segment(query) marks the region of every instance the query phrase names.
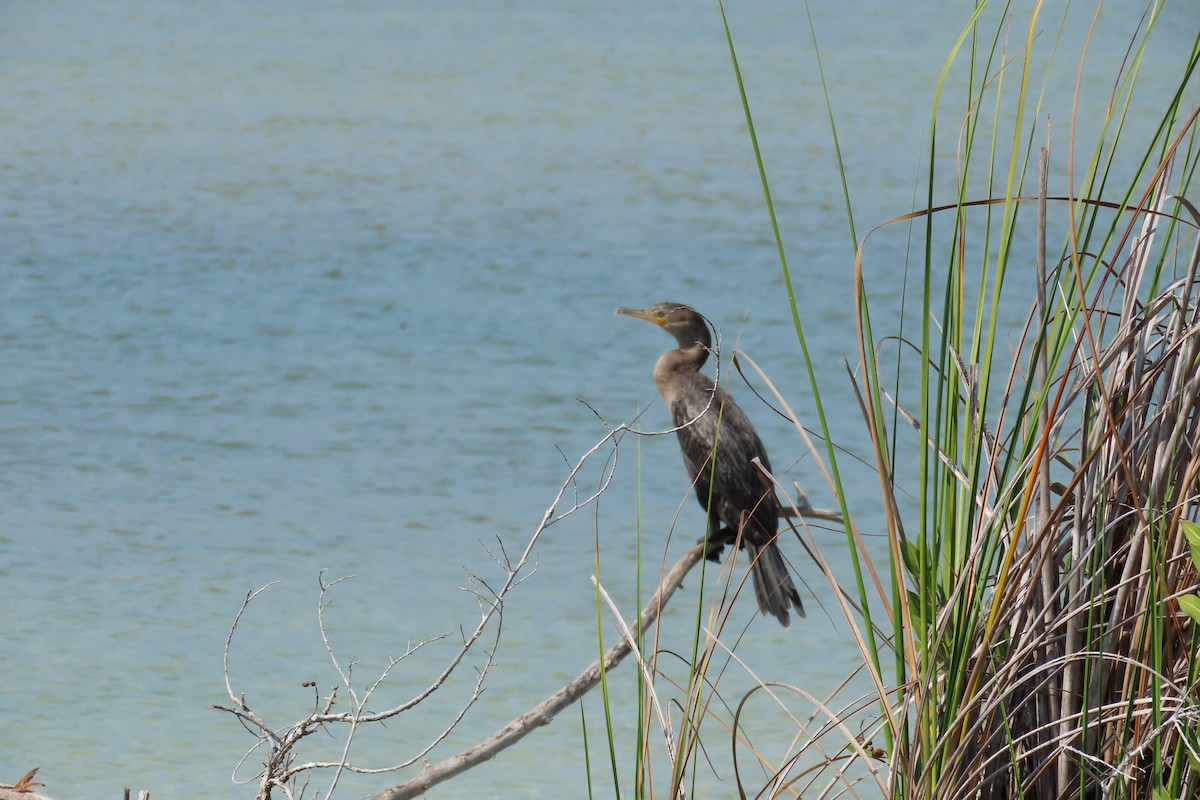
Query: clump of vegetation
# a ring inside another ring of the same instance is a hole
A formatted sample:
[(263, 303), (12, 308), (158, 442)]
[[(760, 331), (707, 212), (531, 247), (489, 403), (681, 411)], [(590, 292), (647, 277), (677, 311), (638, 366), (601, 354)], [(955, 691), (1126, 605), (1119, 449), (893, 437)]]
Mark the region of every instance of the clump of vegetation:
[[(867, 638), (866, 656), (882, 683), (898, 690), (881, 698), (891, 768), (885, 789), (890, 797), (1184, 797), (1200, 790), (1200, 761), (1196, 761), (1198, 633), (1179, 601), (1197, 585), (1197, 560), (1186, 535), (1200, 511), (1200, 288), (1197, 284), (1199, 213), (1185, 200), (1198, 164), (1196, 110), (1183, 106), (1199, 49), (1182, 72), (1177, 95), (1144, 153), (1117, 147), (1151, 23), (1132, 44), (1129, 67), (1115, 76), (1114, 102), (1080, 190), (1066, 197), (1048, 197), (1048, 147), (1034, 146), (1036, 125), (1022, 120), (1031, 74), (1019, 73), (1007, 164), (995, 160), (1005, 138), (998, 126), (980, 135), (977, 108), (1000, 99), (999, 81), (979, 83), (964, 128), (959, 202), (918, 215), (925, 245), (920, 318), (886, 368), (873, 332), (868, 294), (869, 243), (860, 249), (861, 392), (888, 510), (891, 595), (872, 598), (885, 620), (886, 638)], [(1007, 175), (1002, 195), (968, 203), (967, 180), (981, 157), (986, 175)], [(1131, 157), (1140, 167), (1116, 202), (1105, 201), (1105, 178)], [(1016, 342), (1004, 345), (1007, 316), (1031, 293), (1030, 309)], [(910, 506), (900, 493), (918, 452)], [(1029, 163), (1040, 163), (1039, 180), (1024, 180)], [(937, 225), (951, 228), (939, 249)], [(992, 51), (988, 65), (1008, 59)]]
[[(875, 691), (868, 701), (811, 698), (795, 687), (771, 686), (813, 704), (787, 756), (777, 761), (757, 796), (880, 795), (890, 798), (1180, 798), (1200, 795), (1200, 598), (1196, 593), (1200, 560), (1200, 212), (1189, 202), (1200, 157), (1195, 78), (1200, 38), (1178, 74), (1175, 97), (1156, 119), (1137, 118), (1148, 140), (1126, 145), (1133, 89), (1161, 8), (1152, 5), (1132, 38), (1127, 60), (1115, 66), (1108, 114), (1097, 131), (1069, 130), (1069, 178), (1074, 181), (1078, 142), (1097, 140), (1077, 187), (1050, 190), (1051, 134), (1032, 92), (1039, 79), (1032, 64), (1040, 4), (1024, 22), (1008, 16), (986, 30), (979, 9), (953, 51), (942, 78), (965, 68), (970, 96), (958, 121), (953, 180), (941, 177), (941, 86), (934, 104), (925, 208), (879, 227), (908, 226), (914, 246), (908, 293), (896, 309), (871, 301), (872, 236), (863, 239), (856, 253), (860, 362), (851, 373), (869, 434), (886, 511), (887, 553), (868, 546), (855, 514), (852, 491), (841, 482), (838, 449), (829, 443), (824, 454), (854, 561), (856, 585), (843, 586), (825, 569)], [(684, 763), (697, 755), (700, 726), (715, 718), (717, 631), (700, 627), (683, 709), (688, 712), (669, 742), (670, 796), (685, 796)], [(736, 712), (719, 722), (738, 748), (751, 748)], [(821, 431), (831, 443), (817, 376), (809, 370)], [(782, 268), (792, 298), (790, 270), (772, 210)], [(802, 315), (794, 313), (798, 341), (807, 355)], [(758, 159), (768, 206), (770, 181)], [(1009, 39), (1023, 43), (1015, 54), (1003, 50)]]

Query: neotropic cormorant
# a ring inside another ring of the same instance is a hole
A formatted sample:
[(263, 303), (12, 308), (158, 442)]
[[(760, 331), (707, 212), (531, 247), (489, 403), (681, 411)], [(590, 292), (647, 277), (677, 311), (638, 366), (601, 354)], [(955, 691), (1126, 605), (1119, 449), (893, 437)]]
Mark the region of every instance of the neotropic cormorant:
[[(653, 369), (656, 386), (670, 408), (685, 463), (701, 505), (708, 513), (708, 540), (723, 543), (732, 542), (741, 531), (741, 545), (749, 554), (754, 587), (761, 612), (773, 614), (784, 627), (789, 625), (789, 612), (793, 605), (800, 618), (805, 616), (802, 603), (777, 543), (779, 510), (773, 488), (752, 462), (756, 457), (768, 473), (771, 466), (764, 447), (747, 416), (727, 393), (700, 371), (711, 350), (711, 337), (706, 319), (691, 307), (676, 303), (659, 303), (646, 309), (618, 308), (617, 313), (650, 321), (674, 336), (680, 348), (663, 353)], [(717, 455), (715, 467), (711, 460), (715, 450)]]

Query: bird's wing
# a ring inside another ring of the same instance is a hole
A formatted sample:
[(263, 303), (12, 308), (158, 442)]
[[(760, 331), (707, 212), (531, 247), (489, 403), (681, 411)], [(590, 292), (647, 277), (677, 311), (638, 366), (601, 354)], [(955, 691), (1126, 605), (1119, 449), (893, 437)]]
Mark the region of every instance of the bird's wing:
[[(716, 388), (709, 404), (708, 397), (714, 388), (710, 380), (701, 375), (706, 384), (701, 392), (688, 392), (671, 406), (675, 426), (683, 426), (677, 431), (687, 471), (695, 483), (698, 499), (707, 507), (710, 495), (709, 482), (712, 478), (711, 501), (724, 523), (736, 528), (743, 512), (750, 512), (765, 534), (773, 534), (778, 528), (778, 507), (773, 492), (752, 461), (756, 457), (769, 472), (770, 464), (764, 446), (745, 414), (723, 390)], [(717, 455), (715, 470), (709, 462), (716, 441)]]
[[(671, 412), (686, 469), (692, 481), (701, 504), (707, 507), (710, 495), (711, 464), (710, 460), (717, 431), (717, 415), (711, 412), (710, 404), (699, 400), (701, 396), (708, 398), (710, 389), (706, 388), (702, 393), (688, 393), (671, 404)], [(718, 500), (714, 498), (714, 509)]]

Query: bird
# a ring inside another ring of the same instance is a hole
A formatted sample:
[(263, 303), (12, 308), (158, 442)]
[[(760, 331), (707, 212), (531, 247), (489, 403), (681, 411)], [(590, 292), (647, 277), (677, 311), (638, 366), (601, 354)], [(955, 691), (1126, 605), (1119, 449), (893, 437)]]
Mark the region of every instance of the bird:
[(774, 616), (784, 627), (788, 627), (792, 608), (800, 618), (807, 616), (777, 541), (779, 508), (772, 486), (753, 462), (757, 460), (769, 474), (771, 467), (764, 445), (744, 411), (701, 370), (713, 346), (707, 319), (693, 308), (679, 303), (661, 302), (643, 309), (620, 307), (616, 313), (652, 322), (673, 336), (680, 347), (660, 355), (654, 369), (655, 385), (669, 407), (686, 467), (701, 506), (707, 510), (707, 541), (719, 544), (708, 556), (718, 561), (725, 544), (740, 540), (750, 559), (753, 582), (760, 612)]

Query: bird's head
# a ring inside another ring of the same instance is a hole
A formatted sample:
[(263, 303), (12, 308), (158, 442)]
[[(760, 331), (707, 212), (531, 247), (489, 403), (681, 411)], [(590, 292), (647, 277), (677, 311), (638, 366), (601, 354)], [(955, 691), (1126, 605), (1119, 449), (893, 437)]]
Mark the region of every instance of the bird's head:
[(617, 309), (617, 313), (652, 322), (670, 333), (677, 341), (681, 348), (687, 349), (699, 345), (707, 350), (712, 345), (708, 322), (705, 317), (691, 307), (679, 303), (661, 302), (644, 309), (621, 307)]

